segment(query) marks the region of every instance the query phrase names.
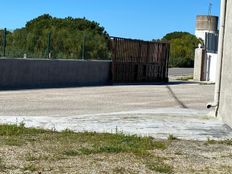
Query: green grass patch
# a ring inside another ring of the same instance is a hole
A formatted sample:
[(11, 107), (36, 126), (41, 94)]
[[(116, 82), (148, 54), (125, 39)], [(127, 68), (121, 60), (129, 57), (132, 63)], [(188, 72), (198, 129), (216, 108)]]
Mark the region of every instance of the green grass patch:
[(21, 123), (20, 125), (0, 125), (0, 136), (16, 136), (25, 135), (23, 136), (28, 135), (35, 135), (48, 132), (48, 131), (42, 129), (30, 128), (26, 128), (25, 129), (24, 124)]
[(147, 154), (149, 150), (158, 149), (165, 149), (167, 145), (163, 142), (159, 141), (154, 141), (154, 139), (150, 137), (139, 137), (135, 135), (126, 135), (121, 133), (119, 134), (115, 134), (101, 133), (103, 134), (86, 132), (84, 133), (76, 133), (68, 131), (66, 131), (59, 134), (59, 137), (62, 141), (66, 142), (70, 142), (68, 143), (71, 144), (75, 142), (79, 142), (79, 144), (87, 144), (87, 146), (81, 146), (77, 148), (74, 149), (72, 148), (68, 150), (66, 148), (63, 154), (67, 154), (72, 155), (85, 155), (103, 153), (118, 153), (127, 152), (131, 153), (131, 152), (137, 155), (142, 155)]
[[(64, 150), (63, 154), (70, 156), (85, 155), (104, 153), (133, 153), (140, 156), (147, 155), (149, 150), (158, 149), (165, 149), (167, 145), (163, 142), (154, 141), (152, 138), (147, 137), (143, 137), (131, 136), (120, 134), (107, 134), (87, 133), (83, 133), (82, 136), (81, 140), (83, 144), (88, 144), (88, 146), (86, 147), (81, 147), (74, 149), (73, 148)], [(73, 132), (70, 136), (70, 134), (65, 136), (66, 142), (67, 142), (74, 139), (77, 140), (80, 138), (78, 135), (82, 133), (74, 134)]]
[(79, 151), (72, 149), (66, 149), (65, 151), (64, 149), (63, 155), (70, 156), (76, 156), (81, 155), (80, 151)]
[(102, 133), (88, 132), (80, 133), (76, 133), (69, 130), (66, 130), (62, 132), (56, 132), (47, 130), (31, 128), (25, 128), (24, 125), (0, 125), (0, 136), (3, 137), (4, 144), (12, 146), (19, 146), (25, 143), (50, 141), (52, 145), (53, 144), (60, 144), (64, 150), (61, 152), (64, 154), (70, 156), (95, 154), (100, 153), (117, 153), (126, 152), (133, 153), (138, 155), (142, 155), (147, 154), (148, 150), (159, 149), (166, 149), (166, 144), (161, 141), (154, 141), (154, 139), (150, 137), (141, 137), (134, 135), (127, 135), (120, 133), (116, 134)]
[(146, 165), (150, 170), (155, 171), (160, 173), (164, 173), (171, 174), (173, 173), (173, 167), (166, 164), (161, 160), (154, 160), (156, 161), (152, 160), (149, 160), (149, 161)]
[(0, 136), (1, 144), (9, 146), (23, 146), (32, 145), (35, 150), (27, 152), (22, 158), (27, 162), (22, 170), (32, 172), (38, 171), (38, 167), (35, 162), (40, 161), (57, 161), (74, 157), (82, 155), (87, 157), (88, 155), (97, 154), (113, 154), (124, 153), (131, 154), (135, 155), (137, 159), (146, 159), (149, 169), (157, 171), (161, 171), (167, 173), (171, 169), (163, 163), (163, 160), (155, 160), (155, 164), (153, 159), (157, 157), (154, 157), (151, 152), (156, 149), (163, 150), (167, 148), (168, 143), (165, 141), (156, 141), (150, 137), (141, 137), (134, 135), (126, 135), (122, 133), (113, 134), (105, 133), (86, 132), (80, 133), (76, 133), (72, 131), (68, 130), (61, 132), (56, 132), (47, 130), (31, 128), (25, 128), (23, 124), (21, 125), (0, 125)]
[(211, 140), (209, 137), (206, 143), (205, 142), (206, 145), (215, 144), (222, 144), (230, 146), (232, 146), (232, 139), (222, 140), (216, 141), (218, 140)]
[(4, 139), (4, 144), (10, 146), (22, 146), (25, 142), (21, 139), (18, 137), (17, 137), (11, 136), (13, 137), (8, 137)]

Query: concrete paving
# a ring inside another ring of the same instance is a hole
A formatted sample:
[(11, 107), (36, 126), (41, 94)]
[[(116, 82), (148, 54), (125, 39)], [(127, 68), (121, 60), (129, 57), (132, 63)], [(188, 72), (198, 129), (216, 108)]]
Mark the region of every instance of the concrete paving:
[(171, 81), (180, 79), (185, 78), (191, 78), (193, 77), (193, 73), (194, 69), (192, 68), (169, 68), (169, 80), (171, 80)]
[(232, 131), (219, 120), (209, 115), (210, 111), (206, 109), (206, 104), (213, 99), (214, 85), (205, 85), (182, 83), (174, 83), (158, 85), (118, 86), (92, 87), (69, 88), (57, 89), (28, 90), (14, 91), (0, 91), (0, 123), (17, 123), (24, 122), (26, 126), (30, 126), (54, 129), (60, 131), (67, 128), (76, 131), (82, 131), (113, 132), (121, 131), (125, 133), (151, 136), (157, 138), (166, 138), (171, 134), (180, 138), (189, 139), (206, 140), (207, 138), (216, 139), (226, 139), (232, 137)]
[(169, 75), (172, 76), (189, 76), (193, 75), (194, 68), (169, 68)]

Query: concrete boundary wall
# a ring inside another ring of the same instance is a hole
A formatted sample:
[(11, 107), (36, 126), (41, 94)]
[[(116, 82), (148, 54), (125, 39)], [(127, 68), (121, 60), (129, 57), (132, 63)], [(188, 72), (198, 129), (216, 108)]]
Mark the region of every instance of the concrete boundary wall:
[(35, 59), (11, 59), (7, 58), (5, 59), (0, 59), (0, 88), (29, 88), (52, 87), (78, 86), (97, 85), (103, 85), (111, 83), (111, 61), (86, 60), (57, 60)]

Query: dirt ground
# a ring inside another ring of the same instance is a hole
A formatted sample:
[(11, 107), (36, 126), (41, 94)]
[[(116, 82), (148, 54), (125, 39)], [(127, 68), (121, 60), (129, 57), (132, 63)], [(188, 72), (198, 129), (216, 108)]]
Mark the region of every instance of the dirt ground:
[[(128, 153), (110, 154), (105, 153), (80, 156), (66, 157), (51, 157), (51, 154), (43, 151), (39, 148), (39, 144), (35, 145), (29, 145), (22, 147), (10, 147), (4, 146), (0, 147), (1, 160), (6, 164), (6, 170), (0, 173), (44, 173), (48, 174), (59, 173), (78, 173), (82, 174), (97, 173), (101, 174), (104, 173), (123, 173), (138, 174), (161, 173), (156, 171), (153, 171), (146, 166), (143, 158), (140, 158), (133, 154)], [(169, 165), (174, 169), (163, 173), (177, 173), (181, 174), (185, 173), (188, 174), (197, 173), (228, 174), (232, 173), (232, 146), (222, 145), (220, 144), (208, 145), (204, 142), (178, 141), (174, 141), (164, 150), (155, 150), (151, 152), (155, 157), (164, 160), (164, 163)]]

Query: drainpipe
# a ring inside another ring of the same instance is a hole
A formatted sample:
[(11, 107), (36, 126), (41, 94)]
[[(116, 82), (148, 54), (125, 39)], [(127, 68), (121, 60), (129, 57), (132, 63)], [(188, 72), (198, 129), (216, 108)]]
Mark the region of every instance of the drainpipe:
[(215, 107), (215, 114), (216, 118), (218, 116), (218, 112), (220, 96), (221, 81), (222, 69), (223, 54), (224, 42), (225, 26), (226, 18), (227, 0), (221, 0), (221, 4), (220, 21), (220, 28), (219, 39), (218, 56), (216, 74), (215, 92), (214, 97), (214, 102), (212, 103), (207, 104), (207, 108)]

